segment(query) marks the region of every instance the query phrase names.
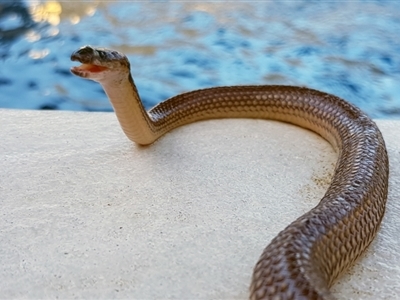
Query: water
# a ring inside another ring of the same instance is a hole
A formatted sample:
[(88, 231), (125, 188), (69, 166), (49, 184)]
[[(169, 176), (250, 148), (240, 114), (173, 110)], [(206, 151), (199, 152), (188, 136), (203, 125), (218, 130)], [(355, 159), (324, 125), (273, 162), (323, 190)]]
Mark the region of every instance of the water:
[(239, 1), (187, 2), (169, 1), (61, 1), (0, 1), (0, 107), (4, 108), (109, 111), (111, 107), (99, 84), (72, 76), (68, 69), (74, 65), (69, 59), (70, 54), (79, 47), (87, 44), (116, 49), (125, 52), (131, 60), (133, 76), (147, 108), (167, 98), (185, 91), (213, 86), (253, 84), (283, 84), (306, 86), (335, 94), (357, 105), (374, 118), (400, 118), (400, 1)]

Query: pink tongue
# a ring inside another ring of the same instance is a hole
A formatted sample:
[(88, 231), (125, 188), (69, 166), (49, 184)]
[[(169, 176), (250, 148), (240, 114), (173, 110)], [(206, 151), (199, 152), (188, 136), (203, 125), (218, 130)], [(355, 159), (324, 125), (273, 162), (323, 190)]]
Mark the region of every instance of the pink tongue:
[(94, 73), (103, 71), (107, 69), (107, 67), (100, 66), (91, 64), (82, 64), (80, 67), (80, 69), (83, 69)]

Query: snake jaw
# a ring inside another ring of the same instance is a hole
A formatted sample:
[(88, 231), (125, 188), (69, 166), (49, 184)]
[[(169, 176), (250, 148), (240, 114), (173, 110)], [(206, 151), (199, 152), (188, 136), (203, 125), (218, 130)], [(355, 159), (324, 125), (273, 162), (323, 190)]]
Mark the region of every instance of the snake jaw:
[(107, 67), (93, 64), (83, 64), (80, 66), (74, 68), (78, 68), (80, 70), (96, 73), (99, 72), (101, 72), (108, 69)]
[(90, 73), (98, 73), (104, 71), (108, 69), (107, 67), (96, 64), (97, 61), (98, 51), (89, 46), (85, 46), (74, 52), (71, 56), (71, 61), (77, 61), (83, 64), (79, 65), (81, 66), (76, 66), (71, 68), (71, 72), (76, 75), (85, 78), (90, 77)]
[(73, 74), (78, 76), (81, 77), (85, 78), (89, 77), (91, 73), (99, 73), (107, 70), (108, 68), (106, 67), (93, 64), (81, 64), (83, 65), (73, 67), (70, 69)]
[(79, 66), (75, 66), (70, 69), (73, 74), (81, 77), (91, 79), (97, 81), (104, 81), (108, 77), (112, 76), (106, 76), (107, 71), (112, 71), (115, 69), (120, 73), (121, 67), (125, 67), (129, 73), (130, 66), (128, 61), (125, 55), (117, 51), (110, 50), (102, 48), (96, 48), (89, 46), (85, 46), (72, 53), (71, 58), (72, 61), (77, 61), (83, 64)]

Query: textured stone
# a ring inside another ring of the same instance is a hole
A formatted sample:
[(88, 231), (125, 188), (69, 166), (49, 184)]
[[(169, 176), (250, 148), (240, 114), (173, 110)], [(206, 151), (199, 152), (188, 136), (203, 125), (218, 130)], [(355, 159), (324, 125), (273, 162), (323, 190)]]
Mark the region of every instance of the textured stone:
[[(274, 236), (294, 219), (314, 206), (323, 195), (333, 171), (336, 156), (328, 143), (309, 131), (278, 122), (255, 120), (221, 120), (202, 122), (174, 130), (151, 146), (139, 147), (131, 143), (123, 134), (114, 115), (110, 113), (86, 113), (0, 110), (0, 200), (3, 208), (0, 223), (0, 295), (4, 298), (85, 298), (246, 299), (253, 267), (264, 248)], [(387, 211), (377, 237), (363, 256), (332, 288), (337, 298), (344, 299), (393, 299), (400, 294), (400, 240), (397, 226), (400, 215), (400, 142), (397, 131), (400, 121), (377, 120), (387, 143), (391, 168)]]

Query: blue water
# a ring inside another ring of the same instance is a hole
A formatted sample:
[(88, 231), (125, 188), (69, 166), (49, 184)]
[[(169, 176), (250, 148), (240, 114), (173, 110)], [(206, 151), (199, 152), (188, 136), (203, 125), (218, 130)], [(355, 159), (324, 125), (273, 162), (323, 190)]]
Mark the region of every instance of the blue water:
[(185, 91), (213, 86), (253, 84), (280, 84), (306, 86), (335, 94), (357, 105), (371, 116), (377, 118), (400, 118), (400, 1), (234, 1), (193, 2), (159, 1), (138, 2), (134, 1), (4, 1), (0, 1), (0, 107), (5, 108), (110, 111), (111, 107), (99, 84), (72, 76), (68, 69), (77, 63), (70, 62), (69, 55), (76, 49), (87, 44), (117, 49), (127, 54), (131, 61), (133, 76), (147, 108), (167, 98)]

